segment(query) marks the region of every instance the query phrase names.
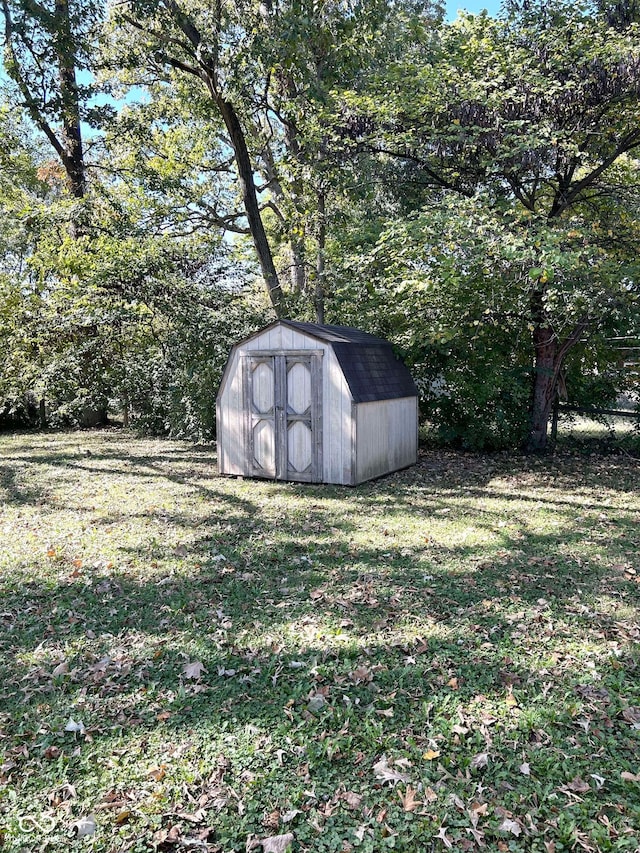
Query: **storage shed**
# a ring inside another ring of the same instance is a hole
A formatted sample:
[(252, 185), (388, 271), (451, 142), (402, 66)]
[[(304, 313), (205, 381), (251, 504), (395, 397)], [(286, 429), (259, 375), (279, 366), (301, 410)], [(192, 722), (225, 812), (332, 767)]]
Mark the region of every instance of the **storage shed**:
[(416, 463), (417, 452), (418, 410), (416, 386), (406, 366), (396, 357), (389, 342), (353, 328), (279, 320), (232, 347), (217, 397), (217, 439), (220, 474), (252, 476), (288, 481), (320, 482), (353, 485)]

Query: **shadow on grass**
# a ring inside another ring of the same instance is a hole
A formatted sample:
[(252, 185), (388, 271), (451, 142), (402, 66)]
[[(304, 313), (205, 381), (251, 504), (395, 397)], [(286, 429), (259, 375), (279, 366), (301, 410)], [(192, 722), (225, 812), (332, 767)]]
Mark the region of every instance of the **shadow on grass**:
[[(426, 815), (421, 839), (409, 825), (399, 801), (374, 776), (371, 765), (383, 754), (410, 759), (412, 785), (448, 784), (462, 795), (477, 796), (476, 781), (502, 807), (540, 812), (555, 820), (556, 801), (546, 804), (535, 779), (555, 778), (552, 787), (574, 779), (576, 757), (597, 774), (605, 760), (617, 766), (606, 792), (624, 798), (620, 769), (635, 773), (638, 735), (627, 719), (637, 673), (637, 629), (630, 614), (638, 601), (638, 587), (624, 569), (637, 551), (637, 510), (606, 507), (602, 498), (637, 493), (637, 470), (631, 463), (537, 460), (427, 453), (416, 467), (355, 489), (262, 483), (234, 494), (235, 483), (215, 478), (211, 451), (177, 448), (143, 454), (117, 436), (110, 445), (77, 446), (75, 436), (49, 448), (20, 446), (3, 463), (6, 507), (67, 513), (100, 529), (133, 521), (168, 521), (190, 544), (168, 547), (153, 528), (136, 546), (120, 543), (115, 566), (78, 567), (61, 556), (46, 583), (31, 576), (35, 562), (12, 566), (16, 581), (5, 578), (0, 617), (0, 667), (4, 705), (12, 717), (3, 740), (15, 773), (32, 780), (54, 755), (60, 779), (82, 778), (99, 754), (106, 767), (131, 734), (140, 746), (141, 760), (160, 762), (147, 743), (189, 743), (198, 757), (193, 766), (217, 766), (222, 750), (230, 754), (229, 787), (246, 793), (247, 813), (231, 810), (215, 824), (230, 838), (225, 849), (241, 850), (279, 798), (315, 818), (341, 785), (363, 791), (371, 801), (371, 833), (382, 833), (385, 822), (411, 837), (405, 849), (435, 850), (434, 836), (452, 805), (446, 805), (438, 822)], [(121, 482), (179, 485), (169, 507), (98, 511), (52, 489), (56, 481), (105, 474)], [(314, 827), (296, 826), (301, 849), (322, 850)], [(440, 523), (450, 513), (468, 525), (449, 542)], [(361, 820), (345, 809), (334, 818), (345, 838)], [(602, 806), (596, 791), (583, 794), (594, 822)], [(513, 784), (525, 749), (532, 775)], [(485, 750), (500, 757), (485, 769), (472, 764)], [(69, 717), (82, 720), (87, 735), (64, 731)], [(181, 494), (199, 497), (198, 513), (180, 505)], [(532, 523), (533, 506), (541, 507), (548, 524)], [(488, 843), (503, 839), (497, 817)], [(385, 838), (372, 836), (370, 849), (383, 849)], [(137, 570), (156, 562), (152, 574)]]
[[(126, 478), (149, 478), (181, 485), (205, 500), (208, 511), (198, 520), (177, 508), (129, 510), (98, 516), (93, 509), (56, 500), (51, 509), (91, 515), (93, 524), (106, 527), (134, 519), (164, 519), (182, 530), (202, 530), (201, 536), (179, 554), (167, 552), (156, 540), (134, 549), (121, 546), (123, 560), (145, 556), (175, 565), (178, 575), (161, 580), (162, 586), (140, 585), (134, 575), (115, 571), (112, 579), (101, 577), (63, 580), (44, 589), (29, 583), (8, 591), (4, 604), (9, 611), (29, 602), (82, 599), (87, 615), (68, 631), (105, 630), (115, 634), (133, 624), (140, 630), (158, 631), (158, 614), (150, 604), (158, 599), (173, 612), (191, 608), (194, 590), (208, 589), (212, 602), (225, 602), (234, 610), (232, 617), (248, 627), (267, 605), (274, 628), (290, 607), (281, 585), (299, 588), (295, 606), (299, 612), (338, 616), (347, 610), (359, 631), (369, 630), (371, 611), (349, 597), (351, 587), (364, 577), (369, 598), (398, 599), (401, 605), (438, 620), (453, 619), (461, 608), (472, 608), (488, 598), (533, 604), (541, 597), (550, 597), (556, 607), (577, 596), (587, 599), (599, 596), (612, 563), (623, 563), (637, 543), (637, 514), (617, 510), (612, 520), (605, 506), (593, 499), (594, 487), (625, 493), (634, 491), (632, 466), (620, 469), (601, 462), (584, 471), (584, 461), (569, 459), (561, 468), (552, 460), (467, 457), (461, 454), (427, 454), (418, 466), (353, 490), (338, 487), (273, 484), (267, 487), (267, 500), (305, 498), (304, 513), (280, 516), (276, 523), (259, 503), (231, 493), (214, 475), (215, 459), (210, 452), (171, 448), (167, 454), (142, 455), (124, 450), (119, 435), (112, 449), (79, 458), (74, 436), (57, 452), (21, 445), (19, 453), (3, 465), (2, 481), (7, 505), (48, 504), (47, 488), (38, 489), (37, 478), (24, 487), (18, 472), (25, 462), (81, 476), (83, 472)], [(424, 525), (425, 546), (406, 549), (392, 528), (381, 548), (354, 548), (352, 538), (365, 525), (384, 525), (408, 513), (415, 524)], [(492, 537), (491, 544), (463, 545), (430, 540), (431, 526), (454, 507), (474, 529)], [(547, 505), (554, 515), (555, 530), (543, 535), (529, 531), (528, 504)], [(607, 557), (584, 570), (576, 554), (589, 540), (595, 550), (606, 541)], [(324, 607), (308, 594), (321, 584), (330, 585), (334, 603)], [(355, 513), (347, 518), (335, 518), (333, 502), (353, 501)], [(490, 508), (492, 499), (523, 505), (516, 514)], [(110, 589), (118, 589), (118, 602), (127, 602), (126, 613), (120, 614), (112, 595), (97, 591)], [(126, 466), (101, 468), (95, 463), (125, 460)], [(587, 520), (575, 514), (600, 510), (602, 517)], [(28, 648), (19, 643), (19, 633), (11, 637), (17, 648)], [(177, 457), (187, 470), (175, 471)], [(540, 483), (549, 483), (549, 493), (541, 491)]]
[[(583, 566), (573, 551), (585, 543), (586, 530), (559, 510), (559, 532), (533, 535), (519, 530), (515, 536), (498, 528), (499, 516), (484, 509), (469, 522), (496, 533), (494, 544), (448, 546), (435, 543), (407, 550), (390, 538), (388, 547), (354, 548), (350, 543), (355, 521), (335, 521), (329, 505), (319, 505), (306, 516), (306, 533), (293, 520), (279, 525), (277, 542), (269, 538), (273, 531), (261, 526), (258, 510), (248, 502), (240, 502), (240, 511), (230, 516), (224, 504), (221, 512), (229, 530), (206, 533), (166, 563), (175, 565), (158, 579), (138, 581), (134, 570), (62, 571), (57, 582), (26, 581), (6, 590), (2, 613), (12, 629), (2, 644), (17, 660), (44, 643), (59, 649), (73, 647), (90, 637), (98, 655), (134, 634), (141, 647), (150, 642), (174, 646), (174, 665), (182, 653), (207, 659), (209, 668), (236, 669), (234, 643), (264, 648), (274, 642), (291, 654), (331, 654), (334, 647), (366, 648), (395, 638), (403, 630), (416, 637), (436, 635), (431, 652), (464, 646), (466, 654), (471, 637), (507, 651), (517, 646), (527, 619), (548, 624), (557, 641), (556, 620), (568, 616), (577, 633), (593, 629), (598, 600), (604, 596), (623, 604), (637, 599), (637, 587), (622, 571), (635, 531), (633, 520), (618, 512), (616, 525), (604, 523), (608, 558)], [(617, 619), (610, 613), (597, 613), (598, 627), (603, 636), (617, 637)], [(181, 682), (176, 668), (165, 685), (172, 690)], [(611, 564), (620, 561), (619, 571), (612, 574)], [(267, 655), (277, 666), (281, 655)], [(123, 556), (132, 556), (131, 548), (122, 548)], [(145, 551), (152, 558), (157, 544)], [(190, 524), (178, 515), (172, 521)], [(437, 512), (441, 502), (430, 505)]]

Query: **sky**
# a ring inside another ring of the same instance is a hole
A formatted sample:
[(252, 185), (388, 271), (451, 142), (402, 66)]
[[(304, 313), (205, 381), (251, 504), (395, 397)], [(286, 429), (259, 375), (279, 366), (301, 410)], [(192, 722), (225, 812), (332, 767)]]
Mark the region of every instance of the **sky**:
[(459, 9), (465, 9), (470, 12), (477, 13), (485, 9), (493, 16), (497, 14), (500, 4), (499, 0), (447, 0), (445, 5), (446, 9), (446, 16), (449, 21), (455, 18)]

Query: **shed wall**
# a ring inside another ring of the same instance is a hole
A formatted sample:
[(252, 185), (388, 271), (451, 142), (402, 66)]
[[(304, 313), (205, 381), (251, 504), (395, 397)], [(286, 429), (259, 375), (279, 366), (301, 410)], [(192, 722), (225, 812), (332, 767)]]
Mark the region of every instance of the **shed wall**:
[(345, 379), (331, 346), (320, 340), (283, 325), (277, 325), (236, 346), (232, 353), (218, 401), (217, 414), (218, 455), (220, 473), (240, 475), (247, 474), (249, 469), (245, 456), (244, 409), (242, 370), (242, 356), (254, 351), (272, 351), (276, 354), (287, 350), (323, 350), (322, 364), (323, 470), (322, 478), (324, 482), (348, 484), (353, 483), (352, 460), (353, 426), (351, 396)]
[(241, 475), (245, 473), (245, 448), (243, 398), (243, 379), (237, 348), (232, 351), (223, 379), (223, 387), (217, 401), (216, 426), (218, 469), (220, 473), (235, 475)]
[(417, 397), (409, 397), (396, 399), (355, 404), (356, 441), (356, 473), (354, 484), (412, 465), (417, 461), (418, 420)]

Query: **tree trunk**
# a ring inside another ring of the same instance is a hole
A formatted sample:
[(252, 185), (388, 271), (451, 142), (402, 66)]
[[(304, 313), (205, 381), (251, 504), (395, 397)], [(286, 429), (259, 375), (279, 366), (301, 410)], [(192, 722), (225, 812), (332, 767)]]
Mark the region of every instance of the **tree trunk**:
[(322, 188), (318, 194), (318, 226), (317, 249), (317, 262), (315, 292), (315, 299), (316, 319), (318, 324), (324, 324), (325, 320), (325, 306), (324, 302), (325, 292), (325, 278), (326, 274), (325, 263), (326, 225), (326, 204), (325, 193)]
[(79, 199), (84, 197), (86, 190), (86, 171), (84, 159), (80, 120), (79, 97), (76, 76), (76, 63), (74, 39), (70, 21), (68, 0), (56, 0), (55, 9), (56, 30), (55, 35), (59, 73), (60, 99), (62, 104), (63, 144), (64, 151), (63, 162), (71, 195)]
[(260, 212), (255, 185), (253, 171), (244, 133), (238, 117), (232, 104), (219, 95), (213, 94), (231, 140), (243, 199), (243, 203), (254, 245), (273, 308), (279, 318), (282, 311), (282, 290)]
[(298, 239), (292, 236), (290, 244), (290, 256), (291, 260), (290, 279), (292, 291), (297, 294), (305, 293), (306, 287), (305, 244), (304, 243), (304, 238)]
[(535, 327), (533, 335), (533, 340), (535, 356), (535, 370), (530, 423), (530, 430), (527, 446), (528, 452), (543, 453), (547, 450), (548, 426), (556, 394), (557, 380), (559, 370), (558, 347), (557, 337), (552, 329), (546, 325)]
[[(262, 219), (255, 185), (253, 168), (247, 145), (246, 137), (234, 105), (224, 97), (218, 76), (217, 66), (222, 13), (220, 2), (214, 3), (212, 8), (217, 33), (209, 49), (203, 50), (202, 35), (194, 22), (175, 0), (163, 0), (162, 4), (170, 16), (186, 37), (193, 49), (193, 66), (179, 57), (163, 54), (163, 60), (173, 67), (198, 77), (205, 85), (213, 102), (218, 110), (228, 132), (235, 160), (244, 208), (253, 242), (271, 302), (277, 317), (281, 316), (283, 309), (283, 293)], [(137, 22), (129, 19), (134, 26), (145, 32), (147, 27), (143, 21)], [(163, 49), (167, 45), (162, 41)]]
[[(76, 76), (77, 47), (72, 27), (68, 0), (55, 0), (53, 14), (38, 4), (24, 6), (26, 18), (15, 27), (7, 0), (2, 3), (5, 26), (5, 46), (11, 61), (11, 74), (24, 100), (24, 106), (36, 126), (40, 129), (54, 149), (65, 170), (67, 185), (72, 196), (79, 199), (84, 197), (86, 190), (86, 171), (82, 141), (80, 114), (80, 100)], [(42, 66), (43, 57), (48, 54), (50, 48), (56, 57), (51, 61), (57, 72), (58, 86), (56, 91), (48, 93), (47, 68)], [(29, 54), (33, 58), (41, 78), (33, 83), (29, 81)], [(46, 51), (41, 55), (35, 50), (33, 42), (39, 45), (39, 39), (44, 40)], [(56, 126), (59, 121), (61, 126), (60, 131)]]

